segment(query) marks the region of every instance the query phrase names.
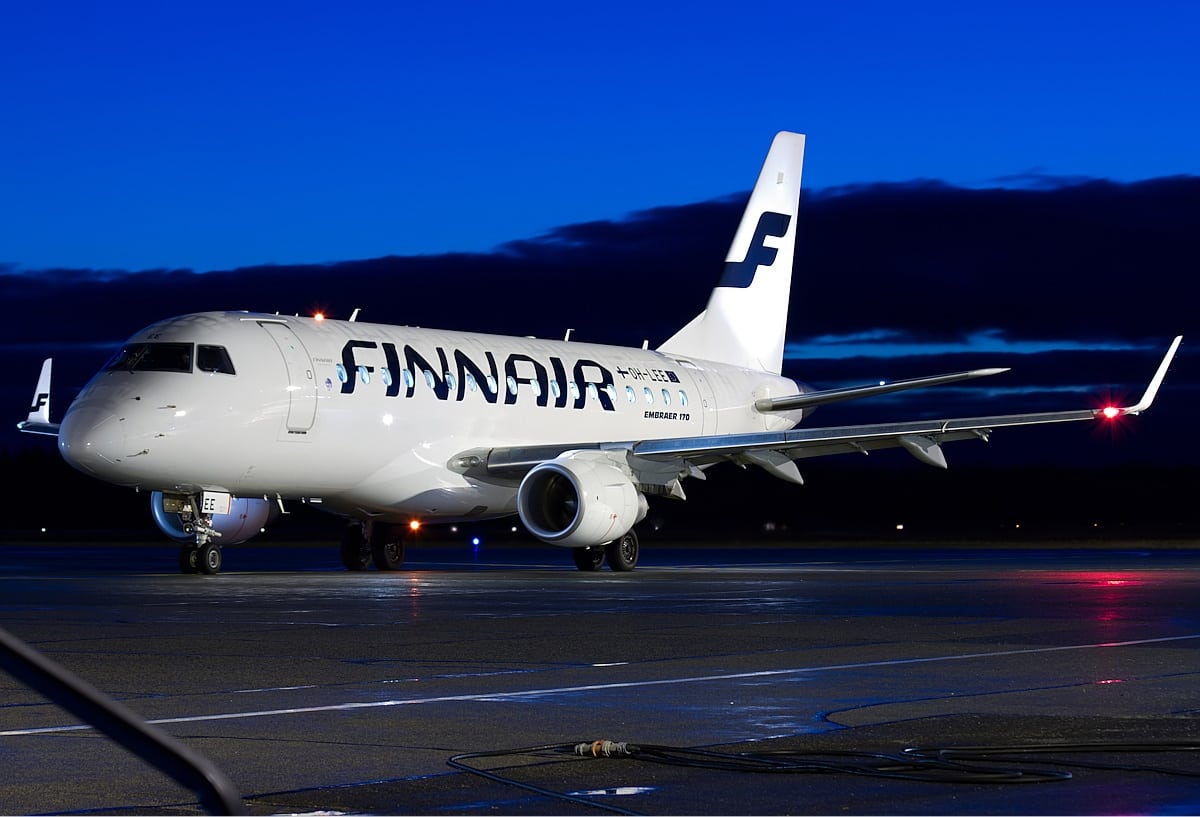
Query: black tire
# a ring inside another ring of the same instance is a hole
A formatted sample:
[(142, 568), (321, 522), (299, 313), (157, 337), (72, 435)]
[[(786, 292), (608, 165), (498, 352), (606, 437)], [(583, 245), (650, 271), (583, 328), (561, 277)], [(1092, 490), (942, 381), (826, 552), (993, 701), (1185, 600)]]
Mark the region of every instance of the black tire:
[(181, 546), (179, 553), (179, 565), (181, 573), (188, 574), (194, 574), (199, 572), (199, 564), (198, 549), (193, 543)]
[(638, 561), (640, 546), (637, 534), (631, 530), (604, 546), (606, 559), (611, 570), (618, 572), (625, 572), (633, 570)]
[(395, 571), (401, 568), (404, 558), (404, 540), (400, 537), (389, 537), (383, 541), (372, 542), (370, 548), (372, 559), (377, 569), (381, 571)]
[(593, 572), (599, 570), (604, 563), (605, 553), (605, 548), (601, 546), (573, 548), (572, 555), (576, 566), (579, 570), (587, 572)]
[(345, 528), (340, 544), (341, 561), (346, 569), (352, 571), (364, 571), (370, 566), (372, 555), (359, 523), (352, 523)]
[(205, 575), (214, 575), (220, 572), (223, 560), (221, 550), (216, 544), (209, 542), (199, 548), (197, 552), (197, 567), (199, 572)]

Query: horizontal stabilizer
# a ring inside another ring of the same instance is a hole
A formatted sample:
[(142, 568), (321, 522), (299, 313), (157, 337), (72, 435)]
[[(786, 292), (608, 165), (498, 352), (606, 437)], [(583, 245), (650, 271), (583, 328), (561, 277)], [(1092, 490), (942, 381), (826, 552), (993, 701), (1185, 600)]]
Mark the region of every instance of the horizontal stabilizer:
[(784, 411), (807, 408), (829, 403), (862, 398), (911, 389), (942, 385), (1007, 372), (1009, 368), (985, 368), (949, 374), (916, 378), (872, 385), (814, 391), (801, 394), (761, 399), (755, 402), (755, 408), (761, 412)]
[(58, 436), (59, 432), (59, 424), (55, 423), (43, 423), (26, 420), (18, 423), (17, 427), (20, 432), (40, 434), (52, 436)]

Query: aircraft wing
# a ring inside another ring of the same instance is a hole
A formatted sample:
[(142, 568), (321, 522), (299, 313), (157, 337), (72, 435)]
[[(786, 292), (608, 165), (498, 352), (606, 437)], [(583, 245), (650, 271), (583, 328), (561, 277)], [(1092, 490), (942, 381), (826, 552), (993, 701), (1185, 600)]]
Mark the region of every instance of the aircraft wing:
[(723, 460), (754, 464), (787, 481), (802, 482), (794, 461), (805, 458), (901, 447), (923, 462), (943, 468), (947, 466), (941, 443), (972, 439), (987, 440), (993, 429), (1092, 420), (1111, 420), (1120, 416), (1140, 414), (1151, 406), (1181, 341), (1176, 336), (1141, 398), (1130, 406), (1005, 415), (817, 428), (797, 428), (781, 431), (622, 442), (500, 448), (471, 453), (471, 464), (495, 476), (517, 476), (544, 461), (574, 450), (603, 450), (615, 456), (623, 455), (636, 480), (644, 486), (660, 485), (665, 493), (682, 497), (678, 479), (687, 476), (703, 477), (702, 468)]
[(862, 386), (806, 392), (801, 394), (772, 398), (764, 398), (756, 401), (755, 408), (760, 411), (785, 411), (813, 407), (834, 402), (857, 399), (905, 390), (947, 384), (1007, 372), (1009, 368), (987, 368), (949, 374), (926, 377)]

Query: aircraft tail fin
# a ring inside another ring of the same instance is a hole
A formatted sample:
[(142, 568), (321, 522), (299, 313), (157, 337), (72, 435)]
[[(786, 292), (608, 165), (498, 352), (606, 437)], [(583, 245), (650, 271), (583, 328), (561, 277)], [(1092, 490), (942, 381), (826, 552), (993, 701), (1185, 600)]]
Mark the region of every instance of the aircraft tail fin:
[(796, 225), (806, 135), (782, 130), (774, 138), (730, 248), (722, 276), (710, 296), (706, 309), (659, 347), (659, 352), (714, 361), (779, 374), (781, 370), (794, 256)]
[(47, 358), (43, 363), (32, 403), (26, 420), (19, 422), (17, 426), (19, 430), (25, 432), (52, 435), (57, 436), (59, 428), (59, 424), (50, 422), (50, 388), (52, 364), (52, 358)]

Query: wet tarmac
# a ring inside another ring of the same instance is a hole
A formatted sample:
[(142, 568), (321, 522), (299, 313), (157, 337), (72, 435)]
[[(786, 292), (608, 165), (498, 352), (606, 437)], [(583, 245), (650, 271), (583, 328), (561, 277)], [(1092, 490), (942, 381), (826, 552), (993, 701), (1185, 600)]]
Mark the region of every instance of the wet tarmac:
[[(229, 548), (219, 576), (180, 576), (170, 545), (0, 544), (0, 627), (105, 692), (215, 764), (232, 782), (244, 811), (253, 814), (992, 814), (1200, 814), (1200, 542), (1026, 543), (1022, 548), (906, 542), (874, 546), (657, 547), (644, 541), (641, 564), (633, 573), (580, 573), (565, 552), (543, 546), (412, 548), (402, 573), (346, 573), (333, 548), (299, 544)], [(203, 814), (199, 798), (28, 687), (0, 671), (0, 814)], [(597, 740), (624, 741), (634, 754), (599, 758), (570, 751)]]

